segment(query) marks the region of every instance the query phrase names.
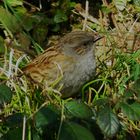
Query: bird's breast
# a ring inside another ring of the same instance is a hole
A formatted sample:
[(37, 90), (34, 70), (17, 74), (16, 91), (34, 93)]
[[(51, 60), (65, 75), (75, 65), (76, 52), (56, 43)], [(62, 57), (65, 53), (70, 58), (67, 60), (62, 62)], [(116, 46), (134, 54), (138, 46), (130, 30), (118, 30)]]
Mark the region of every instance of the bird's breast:
[(88, 82), (90, 79), (94, 77), (95, 73), (96, 65), (95, 58), (93, 52), (89, 52), (89, 54), (84, 55), (81, 60), (80, 57), (75, 64), (75, 65), (72, 70), (65, 72), (64, 75), (62, 82), (64, 86), (63, 85), (63, 89), (62, 91), (63, 97), (67, 97), (72, 95), (79, 91), (81, 87), (82, 87), (84, 83)]

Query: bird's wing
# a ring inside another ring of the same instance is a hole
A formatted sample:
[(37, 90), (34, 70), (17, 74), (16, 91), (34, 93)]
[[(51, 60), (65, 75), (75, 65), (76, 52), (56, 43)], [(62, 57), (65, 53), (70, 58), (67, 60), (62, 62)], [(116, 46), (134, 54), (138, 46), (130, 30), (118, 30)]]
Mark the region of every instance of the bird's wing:
[(64, 76), (62, 75), (70, 69), (74, 69), (75, 60), (72, 57), (65, 55), (59, 50), (56, 51), (56, 49), (50, 48), (36, 58), (29, 64), (23, 69), (23, 72), (36, 82), (39, 83), (44, 83), (48, 85), (52, 84), (53, 82), (62, 77)]

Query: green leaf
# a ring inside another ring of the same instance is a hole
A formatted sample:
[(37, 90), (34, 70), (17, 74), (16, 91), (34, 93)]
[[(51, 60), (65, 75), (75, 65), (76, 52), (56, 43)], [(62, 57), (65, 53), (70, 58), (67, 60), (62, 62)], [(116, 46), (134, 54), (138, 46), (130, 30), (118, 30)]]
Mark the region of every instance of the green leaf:
[(92, 133), (86, 128), (80, 125), (73, 122), (66, 122), (65, 124), (64, 122), (61, 128), (60, 137), (59, 135), (59, 140), (95, 140), (95, 139)]
[(117, 117), (112, 111), (110, 107), (106, 106), (105, 108), (100, 109), (99, 113), (98, 111), (97, 123), (104, 134), (108, 137), (112, 137), (116, 134), (118, 130), (120, 125), (119, 121)]
[(60, 31), (60, 25), (59, 24), (55, 24), (55, 26), (51, 29), (53, 32), (57, 32)]
[(105, 106), (109, 103), (109, 99), (106, 97), (102, 98), (100, 98), (94, 101), (93, 104), (95, 106), (100, 107)]
[(55, 23), (59, 23), (67, 21), (68, 18), (67, 17), (65, 13), (61, 10), (57, 10), (56, 15), (54, 17), (54, 21)]
[(106, 6), (102, 6), (101, 9), (103, 13), (107, 14), (111, 13), (111, 9), (110, 8)]
[(121, 11), (125, 9), (127, 2), (127, 0), (114, 0), (114, 3), (118, 10), (119, 9)]
[(39, 23), (41, 19), (38, 18), (40, 17), (33, 15), (35, 16), (27, 15), (23, 14), (25, 15), (21, 15), (20, 18), (21, 22), (22, 20), (22, 25), (26, 31), (30, 31), (32, 29), (38, 24), (39, 24)]
[(133, 0), (133, 1), (135, 5), (135, 6), (140, 7), (140, 0)]
[(11, 6), (19, 6), (23, 5), (23, 0), (6, 0), (6, 3), (10, 5)]
[(0, 87), (0, 104), (6, 103), (11, 101), (12, 96), (12, 92), (10, 88), (4, 84), (1, 84)]
[(66, 110), (67, 108), (68, 113), (74, 116), (75, 117), (77, 117), (82, 119), (86, 119), (92, 117), (93, 114), (91, 109), (90, 109), (88, 105), (84, 104), (83, 102), (71, 101), (69, 103), (68, 101), (65, 105)]
[[(27, 9), (24, 7), (18, 7), (20, 6), (14, 8), (15, 11), (14, 11), (17, 16), (19, 17), (23, 15), (25, 16), (26, 15), (27, 17), (28, 13), (27, 15)], [(23, 22), (25, 21), (23, 20), (22, 20)], [(31, 18), (31, 15), (30, 16)]]
[(24, 128), (17, 128), (15, 129), (9, 130), (8, 133), (7, 133), (1, 138), (0, 139), (3, 140), (21, 140), (22, 138), (22, 129)]
[(44, 45), (42, 44), (45, 40), (48, 32), (48, 28), (47, 28), (46, 24), (40, 23), (40, 25), (39, 23), (33, 31), (33, 37), (36, 42), (42, 46)]
[(121, 103), (121, 107), (122, 111), (124, 114), (125, 115), (130, 119), (135, 121), (139, 121), (140, 119), (140, 104), (136, 102), (130, 105), (126, 103)]
[(35, 115), (35, 119), (36, 127), (38, 128), (43, 127), (49, 124), (54, 123), (57, 121), (59, 116), (58, 117), (57, 111), (54, 107), (50, 105), (51, 106), (41, 108)]
[(133, 96), (134, 92), (133, 90), (129, 89), (127, 89), (124, 94), (124, 96), (127, 100), (128, 99)]
[(32, 140), (42, 140), (42, 139), (38, 132), (32, 129)]
[(69, 5), (72, 9), (73, 8), (76, 6), (76, 2), (70, 2)]
[(132, 89), (136, 94), (137, 92), (137, 94), (140, 99), (140, 79), (137, 79), (134, 83), (132, 87)]
[(0, 21), (2, 24), (3, 28), (5, 28), (11, 35), (11, 31), (13, 33), (20, 32), (21, 28), (20, 24), (19, 23), (15, 17), (16, 16), (14, 16), (8, 11), (1, 7), (0, 8)]
[(21, 126), (21, 125), (23, 122), (23, 116), (25, 116), (21, 113), (17, 113), (12, 115), (7, 117), (6, 120), (5, 125), (11, 128)]
[[(134, 77), (135, 82), (138, 78), (140, 74), (140, 64), (136, 63), (133, 67), (132, 69), (132, 73), (134, 76)], [(137, 59), (139, 57), (138, 55)]]
[(4, 41), (3, 37), (0, 36), (0, 54), (3, 54), (5, 52)]

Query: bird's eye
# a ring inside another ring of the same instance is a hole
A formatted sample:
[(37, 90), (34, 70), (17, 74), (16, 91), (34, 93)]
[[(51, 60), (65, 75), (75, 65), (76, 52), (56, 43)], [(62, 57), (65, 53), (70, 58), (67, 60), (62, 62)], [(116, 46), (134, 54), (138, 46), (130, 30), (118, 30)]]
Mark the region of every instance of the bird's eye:
[(87, 46), (88, 44), (88, 42), (84, 42), (84, 44), (82, 45)]

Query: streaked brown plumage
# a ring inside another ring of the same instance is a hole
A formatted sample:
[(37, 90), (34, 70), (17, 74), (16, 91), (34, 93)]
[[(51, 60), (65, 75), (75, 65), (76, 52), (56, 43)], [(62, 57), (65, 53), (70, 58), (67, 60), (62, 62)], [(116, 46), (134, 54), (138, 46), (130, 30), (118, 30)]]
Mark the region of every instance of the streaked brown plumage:
[(62, 97), (69, 97), (77, 93), (85, 82), (89, 81), (95, 74), (95, 70), (96, 66), (94, 54), (94, 44), (96, 40), (95, 39), (93, 34), (88, 32), (80, 31), (74, 31), (64, 36), (59, 42), (56, 46), (48, 48), (47, 50), (32, 61), (23, 69), (24, 73), (27, 75), (36, 82), (41, 84), (45, 86), (49, 86), (57, 79), (62, 76), (62, 78), (59, 83), (58, 86), (63, 85), (62, 89), (60, 92), (62, 93)]

